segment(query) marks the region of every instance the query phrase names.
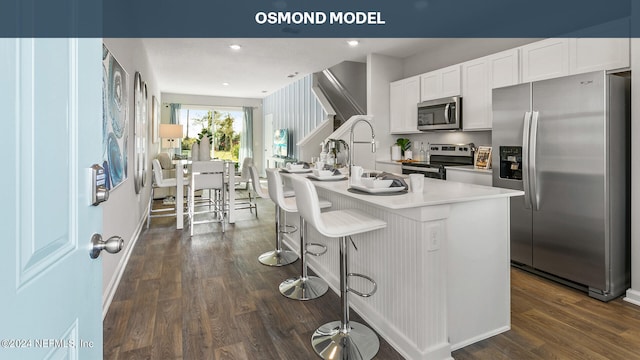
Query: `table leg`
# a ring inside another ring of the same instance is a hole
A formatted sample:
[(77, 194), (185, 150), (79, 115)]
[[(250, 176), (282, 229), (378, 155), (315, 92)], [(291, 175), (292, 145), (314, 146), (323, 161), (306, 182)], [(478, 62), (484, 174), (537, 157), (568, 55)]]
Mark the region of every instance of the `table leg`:
[(181, 163), (176, 166), (176, 197), (175, 201), (176, 211), (176, 229), (183, 229), (184, 225), (184, 219), (183, 215), (184, 207), (184, 183), (183, 176), (184, 178), (183, 169), (184, 165)]
[(230, 224), (235, 223), (235, 210), (236, 212), (235, 205), (235, 164), (232, 162), (228, 164), (229, 168), (228, 175), (229, 176), (228, 181), (229, 200), (228, 207), (229, 211), (228, 216), (228, 221)]

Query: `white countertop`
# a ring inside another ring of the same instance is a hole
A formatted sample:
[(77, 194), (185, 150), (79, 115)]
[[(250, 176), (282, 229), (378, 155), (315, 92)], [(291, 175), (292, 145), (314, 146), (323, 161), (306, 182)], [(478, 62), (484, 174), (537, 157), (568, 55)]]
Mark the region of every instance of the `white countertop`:
[(483, 174), (492, 174), (492, 169), (481, 169), (477, 168), (473, 165), (466, 165), (462, 166), (445, 166), (446, 171), (453, 170), (464, 171)]
[(390, 164), (397, 165), (401, 165), (402, 163), (398, 161), (394, 161), (389, 159), (376, 159), (375, 161), (379, 163)]
[(339, 181), (313, 181), (316, 187), (337, 193), (346, 196), (364, 201), (376, 206), (391, 209), (404, 209), (463, 202), (524, 195), (523, 191), (514, 190), (455, 182), (444, 181), (435, 179), (425, 178), (424, 189), (423, 193), (417, 193), (409, 192), (404, 194), (394, 195), (370, 195), (353, 193), (348, 191), (349, 180)]

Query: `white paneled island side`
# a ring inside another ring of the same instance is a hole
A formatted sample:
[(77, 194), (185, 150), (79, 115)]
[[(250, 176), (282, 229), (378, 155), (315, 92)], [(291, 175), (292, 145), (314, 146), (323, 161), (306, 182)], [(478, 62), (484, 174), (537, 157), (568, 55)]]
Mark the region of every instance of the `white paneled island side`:
[[(377, 282), (378, 290), (372, 297), (362, 298), (355, 295), (350, 297), (351, 306), (381, 336), (407, 359), (451, 359), (451, 351), (468, 345), (510, 329), (510, 292), (509, 197), (524, 195), (519, 191), (424, 178), (425, 184), (423, 193), (410, 192), (398, 195), (380, 195), (358, 194), (348, 191), (348, 181), (314, 181), (319, 196), (332, 202), (332, 210), (351, 208), (358, 209), (387, 222), (385, 229), (354, 236), (353, 240), (357, 249), (350, 249), (350, 272), (361, 273), (372, 277)], [(307, 258), (310, 268), (327, 281), (335, 292), (339, 289), (339, 248), (337, 239), (325, 238), (309, 225), (307, 242), (325, 244), (329, 249), (323, 256)], [(349, 281), (352, 288), (361, 291), (369, 291), (372, 285), (353, 276)], [(289, 248), (299, 251), (298, 232), (285, 235), (284, 242)], [(298, 225), (298, 214), (287, 214), (287, 223)]]

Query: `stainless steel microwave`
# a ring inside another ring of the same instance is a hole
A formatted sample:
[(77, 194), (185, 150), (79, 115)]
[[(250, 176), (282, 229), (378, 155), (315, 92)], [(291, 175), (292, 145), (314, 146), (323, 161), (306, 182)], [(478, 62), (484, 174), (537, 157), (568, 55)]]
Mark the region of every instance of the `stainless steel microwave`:
[(462, 123), (461, 115), (462, 97), (449, 97), (440, 99), (422, 102), (417, 105), (417, 129), (422, 131), (445, 130), (457, 130), (461, 129)]

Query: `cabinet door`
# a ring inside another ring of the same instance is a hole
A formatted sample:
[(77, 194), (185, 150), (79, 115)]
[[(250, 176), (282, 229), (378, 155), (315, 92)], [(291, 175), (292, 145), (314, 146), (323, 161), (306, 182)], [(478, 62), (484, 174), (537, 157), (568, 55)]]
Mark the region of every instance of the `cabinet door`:
[(610, 70), (630, 67), (630, 38), (573, 38), (569, 40), (570, 60), (570, 73), (575, 74), (603, 70)]
[(419, 132), (417, 129), (417, 105), (420, 100), (420, 80), (419, 76), (418, 76), (390, 83), (390, 132), (399, 134), (406, 133), (415, 133)]
[(461, 93), (461, 84), (460, 65), (455, 65), (440, 70), (441, 76), (441, 90), (440, 97), (459, 96)]
[(536, 42), (522, 47), (522, 82), (528, 82), (558, 77), (569, 75), (569, 62), (568, 57), (569, 53), (568, 44), (568, 39), (564, 38), (553, 38)]
[(441, 73), (438, 71), (433, 71), (420, 76), (421, 94), (421, 101), (433, 100), (441, 97), (442, 90), (441, 85)]
[(462, 100), (462, 122), (464, 130), (483, 130), (491, 128), (491, 116), (490, 112), (491, 106), (491, 89), (489, 85), (489, 59), (485, 57), (480, 59), (467, 62), (462, 64)]
[(488, 57), (489, 61), (489, 79), (491, 89), (501, 87), (514, 85), (519, 83), (519, 54), (518, 49), (513, 49), (491, 55)]
[(403, 127), (405, 131), (414, 132), (418, 132), (417, 127), (417, 105), (420, 101), (420, 78), (416, 76), (408, 79), (404, 84), (403, 106), (405, 110), (404, 123)]

